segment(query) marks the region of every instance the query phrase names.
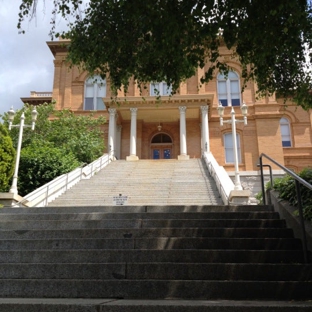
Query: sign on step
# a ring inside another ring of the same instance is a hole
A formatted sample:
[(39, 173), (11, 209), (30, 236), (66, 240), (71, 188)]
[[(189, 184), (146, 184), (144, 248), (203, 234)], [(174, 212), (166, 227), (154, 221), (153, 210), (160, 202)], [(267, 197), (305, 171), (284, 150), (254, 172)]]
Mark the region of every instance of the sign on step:
[(121, 194), (118, 195), (120, 196), (113, 196), (113, 204), (117, 206), (121, 206), (127, 204), (128, 196), (124, 196)]

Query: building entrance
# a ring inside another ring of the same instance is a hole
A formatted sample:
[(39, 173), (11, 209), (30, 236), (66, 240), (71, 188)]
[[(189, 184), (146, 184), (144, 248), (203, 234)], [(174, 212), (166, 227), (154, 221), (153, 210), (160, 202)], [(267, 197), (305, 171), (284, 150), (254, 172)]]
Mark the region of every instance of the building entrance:
[(164, 133), (158, 133), (152, 138), (151, 143), (151, 158), (154, 159), (171, 159), (172, 157), (172, 140), (170, 136)]

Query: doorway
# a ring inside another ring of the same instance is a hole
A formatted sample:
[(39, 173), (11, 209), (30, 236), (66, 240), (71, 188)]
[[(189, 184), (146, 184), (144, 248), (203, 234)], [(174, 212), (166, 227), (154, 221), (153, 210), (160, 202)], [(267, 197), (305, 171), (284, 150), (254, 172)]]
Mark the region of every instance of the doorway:
[(164, 133), (158, 133), (152, 138), (151, 143), (151, 153), (152, 159), (171, 159), (172, 157), (172, 144), (173, 146), (172, 140), (170, 136)]

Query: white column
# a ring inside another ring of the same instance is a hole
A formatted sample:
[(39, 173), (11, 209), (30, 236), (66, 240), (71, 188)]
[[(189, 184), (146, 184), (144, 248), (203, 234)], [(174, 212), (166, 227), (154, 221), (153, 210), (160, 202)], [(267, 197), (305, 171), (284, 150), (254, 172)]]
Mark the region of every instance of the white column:
[(121, 132), (122, 126), (120, 125), (119, 124), (116, 128), (116, 155), (117, 159), (121, 159)]
[(115, 136), (116, 120), (116, 116), (115, 118), (116, 113), (116, 109), (114, 108), (110, 108), (108, 109), (109, 113), (109, 124), (108, 143), (108, 152), (110, 156), (114, 157), (115, 155)]
[(187, 155), (187, 151), (186, 134), (186, 106), (181, 106), (179, 107), (180, 113), (180, 155), (178, 155), (178, 159), (180, 160), (184, 160), (189, 159), (189, 155)]
[(205, 106), (201, 106), (202, 120), (202, 146), (203, 152), (210, 152), (209, 132), (208, 117), (208, 107), (207, 105)]
[(137, 155), (136, 154), (136, 137), (137, 119), (137, 108), (130, 108), (131, 114), (131, 124), (130, 143), (130, 156), (127, 156), (126, 160), (129, 161), (135, 161), (139, 159)]

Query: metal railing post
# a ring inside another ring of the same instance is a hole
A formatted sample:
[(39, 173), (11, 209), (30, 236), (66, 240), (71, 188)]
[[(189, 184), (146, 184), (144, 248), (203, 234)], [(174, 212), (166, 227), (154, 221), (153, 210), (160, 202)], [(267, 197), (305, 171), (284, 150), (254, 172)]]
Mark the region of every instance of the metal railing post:
[(48, 204), (49, 188), (49, 184), (47, 187), (46, 196), (46, 202), (45, 206), (49, 205)]
[(263, 204), (266, 205), (266, 196), (265, 192), (264, 177), (263, 170), (262, 155), (260, 155), (259, 160), (260, 165), (261, 179), (262, 196), (263, 198)]
[(68, 179), (69, 173), (67, 173), (66, 176), (66, 182), (65, 191), (67, 191), (68, 187)]

